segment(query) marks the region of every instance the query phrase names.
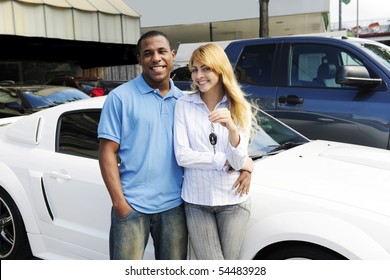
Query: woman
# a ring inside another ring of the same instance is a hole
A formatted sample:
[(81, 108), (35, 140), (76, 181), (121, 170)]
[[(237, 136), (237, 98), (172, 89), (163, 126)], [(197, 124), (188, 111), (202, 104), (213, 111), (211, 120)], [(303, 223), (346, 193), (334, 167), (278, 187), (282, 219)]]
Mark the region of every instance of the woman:
[(184, 167), (184, 179), (182, 193), (186, 209), (187, 224), (193, 249), (197, 259), (237, 259), (250, 213), (249, 184), (233, 185), (241, 172), (252, 172), (253, 164), (247, 154), (249, 137), (253, 116), (250, 105), (236, 80), (232, 67), (223, 49), (215, 44), (209, 43), (198, 48), (194, 51), (190, 59), (189, 64), (195, 91), (179, 99), (176, 104), (175, 113), (175, 153), (178, 164)]

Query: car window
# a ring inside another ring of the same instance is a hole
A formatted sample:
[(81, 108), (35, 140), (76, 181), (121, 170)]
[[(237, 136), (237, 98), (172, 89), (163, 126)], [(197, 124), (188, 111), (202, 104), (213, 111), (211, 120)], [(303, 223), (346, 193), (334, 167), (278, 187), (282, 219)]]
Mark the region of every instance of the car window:
[(363, 62), (355, 56), (342, 49), (333, 46), (314, 44), (296, 44), (292, 46), (289, 64), (289, 85), (293, 86), (314, 87), (322, 87), (337, 88), (342, 87), (341, 85), (336, 83), (336, 75), (338, 68), (342, 65), (363, 65)]
[(276, 46), (277, 45), (271, 44), (269, 45), (259, 45), (249, 46), (245, 47), (239, 59), (236, 67), (235, 72), (237, 79), (240, 83), (244, 83), (258, 85), (270, 85), (271, 83), (272, 71), (274, 62)]
[(363, 44), (360, 43), (359, 46), (362, 50), (375, 57), (375, 58), (383, 63), (383, 66), (390, 70), (390, 47), (386, 45), (376, 43), (375, 41), (368, 41)]
[(62, 82), (65, 86), (70, 87), (72, 87), (77, 88), (76, 84), (71, 80), (66, 80)]
[(59, 122), (57, 138), (56, 152), (83, 157), (95, 159), (98, 159), (98, 155), (99, 141), (97, 135), (97, 129), (100, 118), (100, 111), (93, 110), (95, 111), (78, 111), (65, 114), (60, 118)]
[(107, 81), (101, 80), (103, 81), (98, 81), (96, 87), (101, 87), (105, 88), (109, 91), (110, 91), (121, 85), (127, 81)]
[(175, 81), (192, 81), (191, 74), (191, 73), (188, 67), (186, 66), (184, 67), (180, 67), (172, 71), (171, 76), (172, 80)]
[(65, 85), (64, 81), (60, 80), (53, 80), (48, 83), (50, 85), (64, 86)]
[(40, 109), (48, 107), (51, 107), (70, 102), (90, 98), (86, 94), (76, 89), (70, 88), (68, 89), (59, 90), (43, 89), (37, 92), (26, 92), (22, 95), (27, 103), (28, 101), (28, 107), (36, 109)]
[(355, 66), (362, 66), (363, 64), (360, 59), (357, 58), (352, 56), (345, 52), (340, 52), (340, 56), (341, 62), (342, 65)]

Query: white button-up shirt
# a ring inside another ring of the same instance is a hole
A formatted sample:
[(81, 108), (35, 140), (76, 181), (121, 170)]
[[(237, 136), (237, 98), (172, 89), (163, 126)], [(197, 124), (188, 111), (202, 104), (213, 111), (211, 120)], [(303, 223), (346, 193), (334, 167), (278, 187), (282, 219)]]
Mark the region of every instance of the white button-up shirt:
[[(239, 128), (240, 140), (239, 145), (235, 148), (231, 145), (228, 137), (229, 133), (227, 129), (218, 123), (214, 123), (214, 132), (217, 136), (217, 141), (214, 154), (214, 149), (209, 140), (209, 136), (211, 132), (211, 124), (208, 117), (210, 112), (198, 93), (194, 93), (182, 97), (177, 100), (175, 110), (174, 135), (174, 146), (176, 158), (179, 165), (184, 167), (184, 179), (182, 193), (182, 198), (187, 202), (197, 204), (213, 206), (235, 204), (245, 201), (248, 196), (243, 196), (237, 195), (232, 187), (239, 175), (239, 171), (228, 173), (223, 171), (224, 164), (227, 160), (234, 169), (238, 170), (242, 168), (246, 162), (248, 155), (248, 151), (249, 131), (244, 131)], [(216, 108), (228, 108), (228, 103), (225, 95), (221, 102), (217, 104)]]

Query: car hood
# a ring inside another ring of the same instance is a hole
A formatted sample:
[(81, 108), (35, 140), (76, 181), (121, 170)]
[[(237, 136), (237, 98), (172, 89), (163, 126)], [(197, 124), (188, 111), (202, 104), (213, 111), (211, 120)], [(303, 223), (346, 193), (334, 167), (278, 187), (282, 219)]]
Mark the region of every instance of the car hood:
[(268, 187), (317, 198), (366, 210), (390, 216), (390, 151), (386, 150), (349, 144), (328, 141), (316, 140), (255, 162), (255, 170), (252, 179), (253, 188), (262, 187)]

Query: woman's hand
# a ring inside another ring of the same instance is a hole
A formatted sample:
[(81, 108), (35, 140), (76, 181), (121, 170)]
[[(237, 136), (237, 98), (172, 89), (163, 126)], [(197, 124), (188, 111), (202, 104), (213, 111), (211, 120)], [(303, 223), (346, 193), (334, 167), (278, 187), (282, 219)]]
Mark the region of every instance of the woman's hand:
[(238, 132), (238, 129), (236, 125), (232, 120), (230, 111), (226, 108), (220, 108), (213, 110), (209, 115), (209, 120), (214, 123), (219, 123), (223, 126), (227, 128), (229, 132), (229, 136), (230, 142), (233, 147), (237, 147), (240, 141), (240, 136)]
[(223, 126), (230, 130), (231, 129), (236, 129), (236, 127), (231, 117), (230, 111), (226, 108), (220, 108), (213, 110), (209, 115), (209, 119), (210, 121), (215, 123), (219, 123)]

